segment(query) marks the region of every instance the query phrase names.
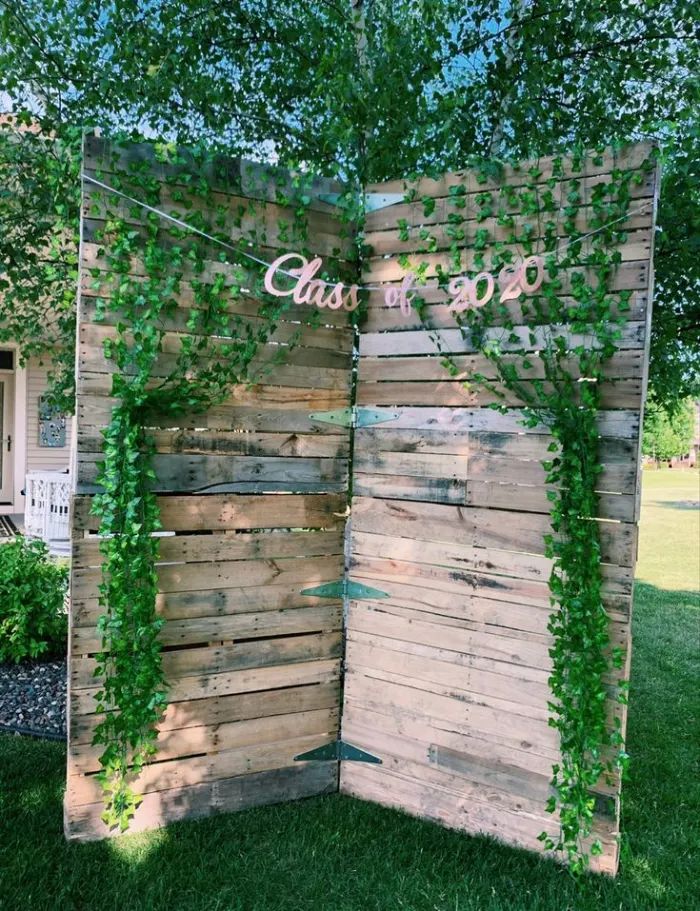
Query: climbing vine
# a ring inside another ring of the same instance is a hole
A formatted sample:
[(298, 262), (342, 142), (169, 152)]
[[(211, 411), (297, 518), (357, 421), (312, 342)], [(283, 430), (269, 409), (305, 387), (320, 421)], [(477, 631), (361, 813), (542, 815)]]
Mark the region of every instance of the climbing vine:
[[(163, 622), (156, 609), (159, 514), (154, 466), (156, 446), (149, 428), (167, 426), (169, 417), (200, 413), (225, 400), (233, 386), (254, 381), (276, 365), (296, 344), (302, 327), (287, 323), (271, 356), (269, 343), (288, 304), (263, 295), (260, 268), (240, 265), (246, 257), (202, 239), (186, 227), (171, 224), (137, 202), (162, 210), (164, 188), (178, 213), (193, 228), (231, 248), (231, 233), (238, 235), (237, 249), (246, 253), (266, 243), (263, 218), (255, 218), (256, 203), (249, 199), (234, 212), (218, 203), (212, 185), (228, 184), (229, 174), (201, 156), (183, 157), (170, 145), (155, 146), (156, 162), (165, 168), (164, 182), (154, 175), (153, 162), (131, 162), (125, 169), (119, 165), (118, 144), (96, 178), (108, 182), (108, 191), (91, 187), (91, 213), (99, 218), (94, 238), (88, 221), (83, 234), (100, 246), (90, 292), (96, 296), (94, 322), (111, 327), (102, 351), (113, 372), (108, 392), (116, 400), (105, 432), (93, 511), (100, 519), (102, 578), (100, 589), (102, 649), (96, 660), (95, 676), (100, 680), (96, 710), (102, 714), (93, 742), (103, 746), (99, 778), (105, 791), (105, 823), (126, 830), (140, 800), (131, 784), (156, 751), (157, 726), (167, 705), (167, 687), (163, 672), (159, 635)], [(279, 173), (269, 171), (259, 195), (293, 207), (293, 218), (276, 228), (292, 246), (301, 246), (306, 239), (307, 178), (298, 175), (292, 187), (274, 186)], [(178, 302), (185, 291), (189, 304), (185, 311)]]
[[(459, 272), (459, 250), (469, 245), (472, 275), (486, 269), (495, 274), (513, 267), (516, 248), (524, 258), (536, 253), (543, 257), (547, 281), (533, 297), (522, 294), (517, 302), (500, 302), (498, 293), (488, 303), (454, 314), (463, 336), (492, 369), (473, 373), (465, 384), (481, 388), (481, 397), (503, 412), (518, 406), (525, 427), (546, 429), (552, 437), (543, 465), (552, 526), (545, 539), (545, 553), (552, 561), (549, 585), (552, 608), (548, 629), (551, 635), (550, 724), (559, 733), (561, 760), (553, 766), (552, 792), (545, 809), (560, 816), (558, 831), (540, 834), (544, 847), (564, 854), (572, 871), (578, 875), (588, 867), (589, 856), (602, 853), (602, 844), (594, 835), (595, 790), (601, 779), (623, 773), (628, 763), (619, 714), (610, 710), (610, 695), (619, 703), (626, 703), (627, 683), (622, 677), (625, 653), (611, 634), (603, 587), (600, 512), (600, 416), (604, 383), (609, 382), (608, 363), (617, 351), (630, 306), (630, 291), (611, 292), (612, 279), (622, 259), (620, 249), (625, 242), (632, 186), (645, 180), (645, 172), (656, 166), (653, 156), (637, 171), (623, 170), (614, 162), (609, 179), (596, 182), (584, 196), (585, 154), (575, 154), (570, 174), (564, 175), (562, 159), (555, 160), (551, 176), (544, 182), (536, 165), (516, 185), (501, 182), (498, 192), (485, 189), (472, 195), (474, 236), (466, 237), (466, 185), (450, 186), (446, 236), (452, 240), (448, 255), (453, 268), (438, 270), (438, 283), (445, 289), (453, 272)], [(441, 341), (439, 333), (430, 330), (450, 377), (461, 376), (455, 360)], [(487, 161), (477, 173), (485, 186), (499, 164)], [(421, 253), (437, 249), (436, 239), (423, 229)], [(426, 303), (417, 298), (415, 304), (426, 328), (431, 329)], [(421, 269), (404, 256), (403, 265), (420, 276)], [(564, 186), (566, 195), (560, 203), (552, 191)], [(591, 164), (602, 165), (601, 155), (592, 155)], [(425, 198), (425, 215), (435, 202)], [(417, 198), (414, 190), (408, 190), (407, 201)], [(398, 228), (407, 240), (407, 225)]]

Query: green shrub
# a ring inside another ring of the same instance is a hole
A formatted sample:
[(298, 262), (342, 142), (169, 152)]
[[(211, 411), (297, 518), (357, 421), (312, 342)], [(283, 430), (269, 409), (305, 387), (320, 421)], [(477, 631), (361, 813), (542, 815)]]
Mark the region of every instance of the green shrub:
[(69, 574), (68, 567), (49, 560), (47, 547), (43, 542), (18, 536), (0, 546), (0, 661), (14, 661), (46, 655), (66, 654), (67, 618), (64, 604)]

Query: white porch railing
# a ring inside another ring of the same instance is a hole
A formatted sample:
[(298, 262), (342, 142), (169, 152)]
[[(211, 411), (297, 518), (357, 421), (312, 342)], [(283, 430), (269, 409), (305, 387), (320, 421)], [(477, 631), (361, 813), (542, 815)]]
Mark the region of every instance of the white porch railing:
[(69, 520), (71, 481), (69, 473), (54, 471), (31, 471), (26, 474), (24, 529), (26, 536), (40, 538), (46, 542), (55, 541), (67, 541), (70, 537)]

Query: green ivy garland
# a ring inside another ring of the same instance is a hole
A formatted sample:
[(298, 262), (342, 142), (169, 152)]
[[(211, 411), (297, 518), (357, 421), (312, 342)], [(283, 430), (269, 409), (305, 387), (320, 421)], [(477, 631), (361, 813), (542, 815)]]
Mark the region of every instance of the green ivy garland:
[[(627, 681), (621, 678), (626, 654), (611, 643), (608, 615), (603, 602), (598, 492), (600, 472), (598, 419), (606, 365), (616, 352), (631, 292), (609, 293), (610, 280), (621, 259), (619, 248), (627, 239), (623, 226), (630, 206), (630, 187), (643, 181), (645, 172), (656, 167), (653, 155), (636, 173), (613, 166), (610, 179), (593, 185), (589, 203), (593, 214), (585, 230), (578, 231), (576, 220), (584, 203), (580, 180), (569, 179), (561, 226), (553, 190), (564, 177), (561, 159), (555, 160), (551, 178), (542, 187), (538, 166), (530, 169), (521, 188), (502, 184), (498, 194), (485, 190), (474, 195), (477, 225), (491, 218), (508, 234), (498, 242), (487, 228), (479, 225), (468, 239), (465, 228), (466, 185), (450, 186), (449, 200), (454, 210), (448, 214), (446, 233), (450, 240), (451, 269), (438, 271), (439, 284), (445, 288), (451, 272), (460, 272), (459, 252), (467, 242), (475, 252), (473, 273), (486, 269), (495, 273), (515, 259), (511, 248), (518, 244), (525, 257), (534, 253), (536, 239), (543, 238), (547, 281), (534, 298), (520, 297), (521, 323), (529, 323), (526, 345), (518, 333), (512, 311), (494, 297), (487, 305), (455, 316), (462, 333), (493, 367), (497, 381), (477, 372), (469, 380), (493, 395), (492, 407), (502, 411), (519, 404), (525, 427), (546, 426), (553, 438), (543, 465), (553, 531), (545, 537), (545, 554), (553, 560), (549, 584), (552, 609), (548, 629), (552, 636), (550, 725), (559, 732), (561, 761), (553, 766), (552, 793), (545, 808), (551, 813), (559, 812), (559, 831), (538, 836), (546, 849), (564, 853), (571, 871), (578, 875), (587, 869), (590, 855), (602, 854), (602, 844), (592, 836), (596, 800), (593, 792), (601, 778), (624, 773), (628, 763), (619, 717), (608, 718), (609, 678), (615, 672), (614, 698), (621, 704), (627, 702)], [(417, 311), (433, 338), (448, 373), (455, 379), (461, 371), (430, 325), (424, 300), (416, 299)], [(421, 253), (436, 251), (437, 239), (421, 228)], [(499, 163), (486, 161), (478, 171), (481, 184), (493, 177)], [(427, 264), (414, 264), (404, 255), (402, 265), (423, 279)], [(562, 297), (562, 270), (569, 271), (571, 304)], [(586, 159), (582, 151), (573, 157), (572, 171), (582, 173)], [(566, 239), (564, 256), (556, 255), (561, 230)], [(430, 215), (435, 200), (423, 198), (425, 216)], [(398, 225), (401, 239), (409, 239), (407, 222)], [(593, 231), (587, 252), (580, 238)], [(490, 247), (494, 251), (488, 264), (483, 254)], [(405, 200), (415, 200), (417, 193), (409, 189)], [(601, 154), (593, 155), (592, 164), (601, 165)], [(519, 228), (513, 211), (525, 217)]]

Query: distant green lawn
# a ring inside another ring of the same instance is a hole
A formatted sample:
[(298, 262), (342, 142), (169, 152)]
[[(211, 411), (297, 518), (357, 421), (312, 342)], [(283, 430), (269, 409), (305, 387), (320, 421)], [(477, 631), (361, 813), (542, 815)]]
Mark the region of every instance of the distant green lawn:
[(62, 838), (61, 806), (65, 753), (61, 745), (0, 736), (0, 909), (41, 911), (178, 911), (351, 911), (407, 909), (411, 911), (606, 911), (699, 908), (700, 790), (693, 766), (697, 758), (698, 676), (698, 515), (686, 505), (697, 497), (698, 473), (645, 472), (643, 526), (635, 617), (635, 640), (628, 736), (634, 766), (625, 789), (622, 867), (617, 882), (592, 876), (579, 888), (559, 866), (484, 839), (472, 838), (365, 803), (336, 796), (175, 825), (156, 833), (85, 845), (67, 845)]

